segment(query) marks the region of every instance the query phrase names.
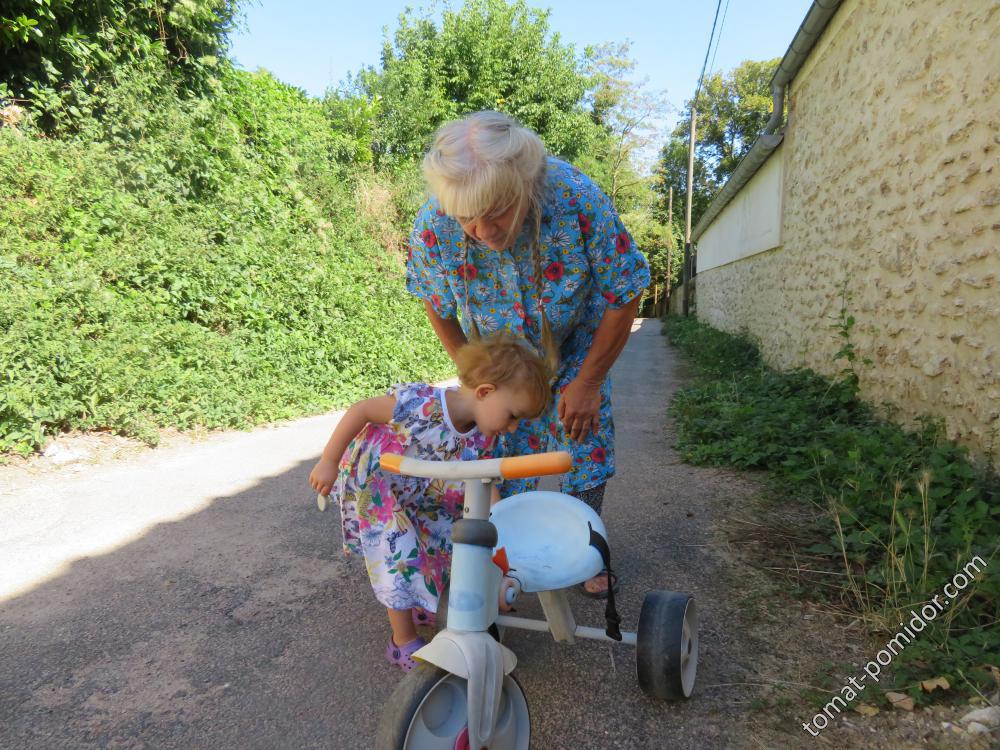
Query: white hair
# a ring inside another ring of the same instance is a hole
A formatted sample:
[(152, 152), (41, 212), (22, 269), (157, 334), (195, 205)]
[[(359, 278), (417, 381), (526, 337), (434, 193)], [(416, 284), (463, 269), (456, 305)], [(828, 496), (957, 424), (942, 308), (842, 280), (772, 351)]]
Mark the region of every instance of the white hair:
[[(423, 170), (426, 181), (444, 213), (461, 221), (500, 214), (516, 205), (519, 212), (527, 206), (524, 220), (532, 223), (531, 252), (534, 278), (541, 320), (541, 337), (545, 358), (554, 373), (558, 363), (558, 348), (553, 338), (542, 301), (543, 274), (540, 244), (542, 198), (545, 186), (546, 149), (538, 135), (509, 116), (495, 111), (481, 111), (441, 125), (423, 161)], [(474, 338), (480, 335), (475, 321), (469, 316)], [(522, 228), (511, 226), (510, 242)], [(469, 240), (466, 236), (465, 249), (468, 259)]]
[(441, 125), (423, 161), (423, 172), (428, 185), (445, 213), (457, 219), (471, 219), (502, 212), (515, 205), (522, 207), (527, 203), (537, 219), (545, 172), (546, 150), (538, 135), (504, 114), (492, 111), (481, 111)]

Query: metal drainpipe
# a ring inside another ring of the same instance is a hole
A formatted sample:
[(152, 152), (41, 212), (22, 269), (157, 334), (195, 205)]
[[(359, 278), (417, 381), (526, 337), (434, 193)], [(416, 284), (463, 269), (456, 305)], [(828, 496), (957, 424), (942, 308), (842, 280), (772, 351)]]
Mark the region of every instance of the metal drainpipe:
[(775, 134), (782, 123), (785, 91), (789, 83), (804, 63), (819, 37), (840, 5), (843, 0), (814, 0), (773, 77), (771, 83), (771, 89), (773, 100), (773, 111), (763, 130), (763, 134)]
[(763, 134), (767, 135), (774, 134), (781, 124), (783, 118), (784, 96), (787, 83), (783, 84), (772, 83), (771, 88), (773, 103), (773, 109), (772, 114), (763, 129)]
[(842, 0), (814, 0), (772, 79), (770, 85), (773, 101), (773, 110), (760, 135), (721, 191), (717, 195), (692, 232), (692, 241), (695, 245), (698, 239), (729, 202), (752, 177), (782, 140), (783, 111), (786, 88), (802, 66), (832, 17), (842, 3)]

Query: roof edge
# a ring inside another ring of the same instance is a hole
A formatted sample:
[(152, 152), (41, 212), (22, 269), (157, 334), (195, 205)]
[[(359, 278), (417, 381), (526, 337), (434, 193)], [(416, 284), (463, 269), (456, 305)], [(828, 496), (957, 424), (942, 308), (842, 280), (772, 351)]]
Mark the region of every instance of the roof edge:
[(722, 189), (718, 192), (692, 232), (691, 239), (694, 243), (707, 229), (726, 206), (754, 175), (782, 141), (783, 133), (779, 131), (781, 124), (785, 88), (799, 71), (843, 0), (814, 0), (770, 82), (774, 104), (772, 116), (750, 149), (744, 156)]

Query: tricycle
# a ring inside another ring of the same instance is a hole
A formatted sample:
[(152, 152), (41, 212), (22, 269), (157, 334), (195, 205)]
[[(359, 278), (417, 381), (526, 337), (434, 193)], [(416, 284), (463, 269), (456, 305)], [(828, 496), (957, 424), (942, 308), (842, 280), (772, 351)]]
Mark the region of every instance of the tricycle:
[[(501, 641), (501, 630), (522, 629), (549, 632), (557, 642), (571, 644), (578, 638), (596, 639), (635, 646), (638, 685), (650, 697), (667, 700), (686, 699), (693, 693), (698, 659), (697, 607), (689, 594), (654, 590), (645, 595), (636, 632), (621, 632), (613, 591), (609, 591), (605, 629), (576, 625), (566, 591), (611, 567), (606, 527), (597, 513), (580, 500), (559, 492), (531, 491), (508, 497), (490, 507), (491, 487), (495, 480), (561, 474), (571, 469), (571, 457), (562, 451), (487, 460), (435, 462), (392, 454), (381, 455), (382, 470), (413, 476), (465, 482), (463, 515), (452, 528), (453, 555), (444, 629), (412, 656), (424, 662), (403, 677), (383, 712), (377, 734), (376, 750), (463, 750), (468, 747), (495, 750), (529, 750), (530, 722), (525, 692), (512, 673), (518, 661), (513, 651)], [(546, 620), (534, 620), (499, 613), (501, 585), (506, 576), (505, 600), (509, 605), (525, 592), (537, 594)]]

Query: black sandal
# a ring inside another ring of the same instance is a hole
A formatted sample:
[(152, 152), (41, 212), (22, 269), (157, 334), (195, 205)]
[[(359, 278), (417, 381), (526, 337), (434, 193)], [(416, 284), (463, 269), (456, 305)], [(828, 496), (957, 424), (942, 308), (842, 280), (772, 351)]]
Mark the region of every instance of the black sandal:
[[(608, 599), (608, 589), (596, 592), (589, 591), (585, 586), (586, 582), (579, 584), (581, 594), (589, 598), (598, 599)], [(618, 593), (620, 586), (620, 581), (618, 575), (613, 572), (609, 572), (605, 569), (596, 575), (608, 575), (611, 582), (610, 588), (614, 593)]]

